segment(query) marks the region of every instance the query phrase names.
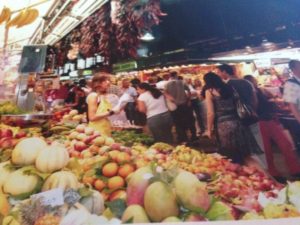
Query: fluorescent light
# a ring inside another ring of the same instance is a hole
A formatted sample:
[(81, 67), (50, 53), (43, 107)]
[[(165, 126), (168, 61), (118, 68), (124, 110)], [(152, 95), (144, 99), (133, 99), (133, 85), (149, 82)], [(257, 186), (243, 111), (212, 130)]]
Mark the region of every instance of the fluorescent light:
[(77, 24), (78, 23), (78, 19), (69, 16), (65, 16), (59, 23), (55, 28), (52, 33), (58, 35), (62, 37), (66, 34), (70, 32)]
[(148, 32), (146, 32), (141, 38), (140, 36), (140, 40), (145, 41), (151, 41), (155, 39), (155, 38), (152, 33)]
[(45, 39), (45, 44), (50, 45), (54, 44), (59, 38), (58, 36), (51, 34), (49, 34)]
[(91, 15), (92, 12), (93, 14), (93, 11), (103, 5), (106, 1), (107, 0), (80, 0), (73, 8), (71, 12), (72, 15), (84, 17)]

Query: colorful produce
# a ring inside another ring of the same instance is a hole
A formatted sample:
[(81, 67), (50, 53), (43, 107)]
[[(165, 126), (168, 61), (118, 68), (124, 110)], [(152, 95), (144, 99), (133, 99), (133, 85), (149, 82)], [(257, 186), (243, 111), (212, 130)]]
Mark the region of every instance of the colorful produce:
[(220, 201), (216, 201), (211, 207), (206, 214), (206, 217), (210, 220), (214, 221), (229, 220), (235, 220), (236, 218), (236, 213), (232, 207), (225, 203)]
[(2, 193), (2, 191), (0, 188), (0, 217), (3, 216), (7, 216), (10, 210), (10, 205), (9, 203), (6, 195)]
[(210, 198), (206, 189), (206, 186), (198, 180), (196, 176), (191, 173), (185, 171), (181, 171), (176, 177), (174, 181), (174, 184), (175, 192), (180, 202), (185, 208), (193, 211), (196, 212), (200, 210), (200, 212), (206, 212), (210, 206)]
[(60, 171), (54, 173), (47, 178), (42, 188), (42, 191), (45, 191), (57, 188), (61, 188), (66, 189), (71, 188), (76, 190), (80, 187), (80, 183), (79, 183), (77, 178), (72, 172), (66, 171)]
[(31, 165), (35, 163), (36, 159), (41, 151), (45, 149), (47, 147), (47, 143), (42, 139), (37, 137), (33, 137), (31, 138), (27, 138), (22, 140), (17, 144), (12, 153), (12, 160), (13, 164), (20, 165), (20, 166)]
[(69, 160), (69, 156), (68, 152), (63, 146), (57, 145), (52, 144), (52, 145), (47, 147), (40, 152), (37, 157), (35, 164), (37, 169), (42, 172), (45, 173), (51, 173), (55, 171), (59, 170), (63, 168), (68, 164)]
[(151, 169), (149, 165), (148, 167), (144, 167), (139, 169), (133, 173), (131, 177), (129, 179), (127, 190), (127, 205), (133, 205), (137, 204), (141, 206), (144, 206), (144, 195), (147, 188), (150, 185), (149, 180), (153, 175), (153, 174)]
[(123, 145), (131, 147), (132, 146), (136, 143), (145, 144), (143, 145), (149, 146), (153, 144), (154, 143), (154, 139), (151, 137), (143, 133), (138, 133), (134, 131), (128, 131), (124, 130), (126, 131), (117, 131), (113, 132), (112, 136), (116, 142), (123, 144)]
[(169, 217), (165, 219), (161, 222), (164, 223), (170, 223), (183, 222), (177, 217)]
[(123, 214), (122, 218), (122, 222), (125, 223), (131, 221), (129, 222), (136, 223), (148, 223), (150, 222), (148, 217), (144, 209), (144, 208), (139, 205), (131, 205), (127, 207)]
[(7, 115), (5, 114), (15, 115), (24, 113), (23, 111), (18, 108), (15, 104), (10, 101), (8, 101), (6, 102), (0, 103), (0, 115)]
[(7, 180), (5, 181), (3, 186), (3, 190), (6, 194), (10, 194), (12, 196), (17, 199), (25, 199), (29, 197), (31, 195), (40, 191), (42, 185), (42, 181), (40, 177), (36, 175), (32, 174), (28, 172), (26, 167), (15, 171), (11, 173)]
[(179, 214), (179, 208), (177, 204), (176, 197), (172, 190), (169, 186), (164, 183), (160, 182), (155, 182), (148, 187), (145, 193), (144, 199), (145, 209), (150, 219), (155, 222), (160, 222), (169, 217), (173, 216), (177, 217)]

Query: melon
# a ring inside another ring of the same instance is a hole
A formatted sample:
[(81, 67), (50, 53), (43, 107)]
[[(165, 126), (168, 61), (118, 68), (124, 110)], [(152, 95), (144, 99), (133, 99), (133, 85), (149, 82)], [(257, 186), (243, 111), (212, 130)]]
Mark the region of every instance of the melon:
[(88, 211), (93, 214), (100, 215), (104, 212), (105, 208), (104, 204), (104, 200), (101, 194), (97, 191), (92, 191), (92, 193), (90, 196), (84, 197), (80, 200), (80, 203), (87, 208)]
[(65, 190), (71, 188), (76, 190), (80, 187), (80, 183), (79, 183), (77, 178), (72, 172), (66, 171), (60, 171), (54, 173), (47, 178), (42, 188), (42, 191), (46, 191), (57, 188), (61, 188)]

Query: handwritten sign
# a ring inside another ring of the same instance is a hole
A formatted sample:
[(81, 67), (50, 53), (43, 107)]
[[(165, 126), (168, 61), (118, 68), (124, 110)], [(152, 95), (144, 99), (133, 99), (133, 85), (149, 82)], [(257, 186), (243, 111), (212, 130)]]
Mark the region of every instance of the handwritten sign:
[(64, 193), (63, 189), (59, 188), (55, 189), (48, 191), (37, 194), (31, 196), (31, 199), (34, 200), (40, 198), (42, 199), (42, 203), (45, 205), (53, 207), (58, 206), (60, 206), (64, 204)]

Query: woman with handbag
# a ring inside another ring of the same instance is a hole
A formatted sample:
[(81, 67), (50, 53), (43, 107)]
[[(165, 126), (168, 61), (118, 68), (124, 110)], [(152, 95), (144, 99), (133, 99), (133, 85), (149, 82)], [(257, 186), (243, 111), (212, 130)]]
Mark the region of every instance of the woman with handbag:
[(213, 129), (215, 131), (220, 154), (224, 155), (232, 159), (236, 163), (243, 164), (248, 156), (252, 153), (260, 150), (251, 133), (250, 130), (243, 125), (237, 113), (233, 89), (228, 84), (224, 83), (220, 77), (216, 74), (211, 72), (204, 75), (205, 87), (205, 91), (204, 93), (207, 105), (207, 124), (208, 128), (207, 137), (212, 138)]
[(167, 107), (165, 98), (163, 94), (159, 90), (152, 86), (147, 83), (142, 83), (138, 85), (137, 90), (139, 94), (137, 105), (139, 111), (146, 114), (147, 118), (147, 124), (156, 142), (163, 142), (171, 144), (173, 143), (173, 137), (171, 132), (173, 123), (171, 115)]

